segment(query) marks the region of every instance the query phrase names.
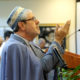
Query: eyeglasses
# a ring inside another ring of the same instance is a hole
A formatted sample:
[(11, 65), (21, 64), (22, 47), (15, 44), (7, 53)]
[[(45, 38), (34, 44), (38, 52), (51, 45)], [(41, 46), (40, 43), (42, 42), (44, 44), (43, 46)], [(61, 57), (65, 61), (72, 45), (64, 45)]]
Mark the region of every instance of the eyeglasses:
[(32, 17), (32, 18), (25, 20), (21, 20), (21, 22), (23, 22), (31, 20), (35, 21), (36, 19), (36, 17)]

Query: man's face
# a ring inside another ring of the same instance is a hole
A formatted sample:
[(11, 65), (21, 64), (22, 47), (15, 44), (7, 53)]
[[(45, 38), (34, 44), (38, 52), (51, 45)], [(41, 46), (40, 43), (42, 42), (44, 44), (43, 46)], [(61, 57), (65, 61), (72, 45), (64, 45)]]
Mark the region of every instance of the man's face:
[(45, 42), (42, 42), (40, 45), (40, 46), (42, 50), (45, 46)]
[(39, 23), (39, 22), (34, 16), (31, 11), (28, 15), (27, 13), (27, 20), (25, 24), (26, 28), (26, 34), (28, 34), (30, 36), (34, 36), (35, 37), (40, 34)]

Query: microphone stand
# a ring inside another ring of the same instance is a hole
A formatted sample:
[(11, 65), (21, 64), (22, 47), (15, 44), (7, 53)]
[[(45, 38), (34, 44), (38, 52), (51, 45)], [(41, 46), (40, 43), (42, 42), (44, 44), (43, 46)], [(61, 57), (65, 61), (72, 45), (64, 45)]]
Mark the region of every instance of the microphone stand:
[(62, 71), (62, 67), (60, 67), (60, 80), (63, 80), (62, 75), (63, 77)]

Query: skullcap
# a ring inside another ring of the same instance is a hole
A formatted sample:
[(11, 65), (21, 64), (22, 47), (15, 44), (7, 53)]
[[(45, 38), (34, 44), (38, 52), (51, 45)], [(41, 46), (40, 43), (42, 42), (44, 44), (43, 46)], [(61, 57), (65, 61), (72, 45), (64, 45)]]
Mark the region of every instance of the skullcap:
[(14, 30), (17, 25), (18, 21), (22, 18), (21, 17), (26, 9), (21, 7), (15, 7), (10, 14), (7, 20), (7, 24)]

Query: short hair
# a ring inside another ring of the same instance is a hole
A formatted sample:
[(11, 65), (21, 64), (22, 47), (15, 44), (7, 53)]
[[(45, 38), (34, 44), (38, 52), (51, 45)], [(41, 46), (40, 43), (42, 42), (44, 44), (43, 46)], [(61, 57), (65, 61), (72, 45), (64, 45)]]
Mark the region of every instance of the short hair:
[(4, 33), (4, 39), (6, 40), (7, 37), (11, 37), (9, 36), (14, 32), (12, 31), (6, 30)]
[(38, 42), (38, 44), (41, 44), (42, 42), (46, 42), (45, 39), (41, 38), (40, 38)]
[(30, 10), (25, 8), (23, 8), (19, 6), (18, 6), (14, 8), (10, 14), (7, 20), (7, 24), (12, 28), (14, 32), (17, 32), (18, 30), (18, 22), (22, 20), (25, 20), (27, 16), (28, 13), (33, 11)]

